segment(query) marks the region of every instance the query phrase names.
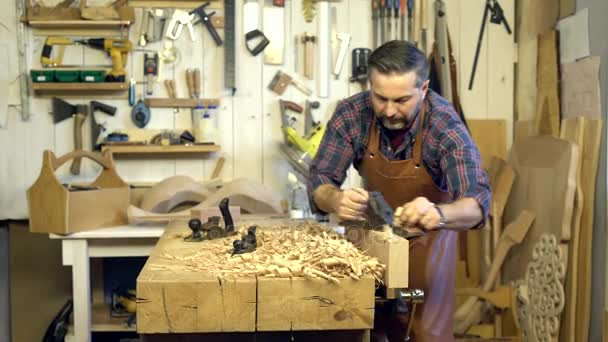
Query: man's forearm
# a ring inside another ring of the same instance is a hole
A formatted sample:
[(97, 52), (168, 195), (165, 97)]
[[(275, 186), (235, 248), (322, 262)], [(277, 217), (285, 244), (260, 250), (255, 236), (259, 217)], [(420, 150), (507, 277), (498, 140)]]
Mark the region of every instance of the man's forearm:
[(335, 212), (335, 204), (339, 202), (339, 198), (341, 194), (341, 190), (335, 186), (330, 184), (323, 184), (318, 187), (313, 193), (313, 199), (317, 207), (327, 213), (331, 213)]
[(483, 213), (478, 203), (474, 198), (466, 197), (448, 204), (437, 205), (442, 211), (446, 221), (443, 229), (448, 229), (461, 231), (475, 227), (482, 221)]

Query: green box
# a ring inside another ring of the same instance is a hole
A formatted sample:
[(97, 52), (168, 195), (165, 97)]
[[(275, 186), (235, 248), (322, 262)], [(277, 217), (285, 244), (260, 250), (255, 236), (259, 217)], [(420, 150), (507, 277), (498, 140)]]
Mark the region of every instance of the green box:
[(80, 78), (82, 82), (91, 83), (104, 82), (106, 73), (105, 70), (81, 70), (80, 73)]
[(80, 71), (78, 70), (55, 70), (55, 80), (58, 82), (79, 82), (80, 76)]
[(55, 74), (54, 70), (31, 70), (30, 73), (30, 77), (31, 75), (32, 82), (39, 83), (53, 82), (54, 80), (54, 74)]

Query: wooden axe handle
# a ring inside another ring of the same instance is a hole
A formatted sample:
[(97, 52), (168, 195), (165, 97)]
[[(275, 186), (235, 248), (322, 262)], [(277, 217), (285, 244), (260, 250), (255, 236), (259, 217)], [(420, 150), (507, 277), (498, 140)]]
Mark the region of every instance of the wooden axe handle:
[[(82, 113), (77, 113), (74, 117), (74, 150), (82, 150), (82, 127), (86, 119), (86, 115)], [(77, 155), (73, 160), (70, 170), (73, 175), (79, 175), (81, 166), (81, 157)]]

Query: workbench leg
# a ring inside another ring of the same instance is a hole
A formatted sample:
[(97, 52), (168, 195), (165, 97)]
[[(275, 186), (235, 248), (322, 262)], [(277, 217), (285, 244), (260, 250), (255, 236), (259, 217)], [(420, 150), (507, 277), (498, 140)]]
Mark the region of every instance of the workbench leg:
[(0, 221), (0, 341), (11, 341), (11, 324), (10, 315), (11, 311), (10, 302), (10, 264), (9, 241), (9, 221)]
[(371, 330), (364, 330), (361, 337), (361, 341), (364, 342), (370, 342), (371, 338)]
[(74, 314), (74, 337), (75, 341), (91, 341), (91, 300), (89, 254), (88, 247), (86, 239), (72, 240), (72, 270), (73, 292)]

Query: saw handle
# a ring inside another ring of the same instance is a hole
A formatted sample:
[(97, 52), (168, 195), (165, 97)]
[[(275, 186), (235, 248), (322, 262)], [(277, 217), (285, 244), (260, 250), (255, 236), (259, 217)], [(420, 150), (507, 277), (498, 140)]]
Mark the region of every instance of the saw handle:
[[(82, 150), (82, 127), (86, 119), (86, 115), (79, 113), (74, 115), (74, 150)], [(81, 167), (81, 156), (75, 156), (72, 163), (70, 170), (73, 175), (79, 175)]]

